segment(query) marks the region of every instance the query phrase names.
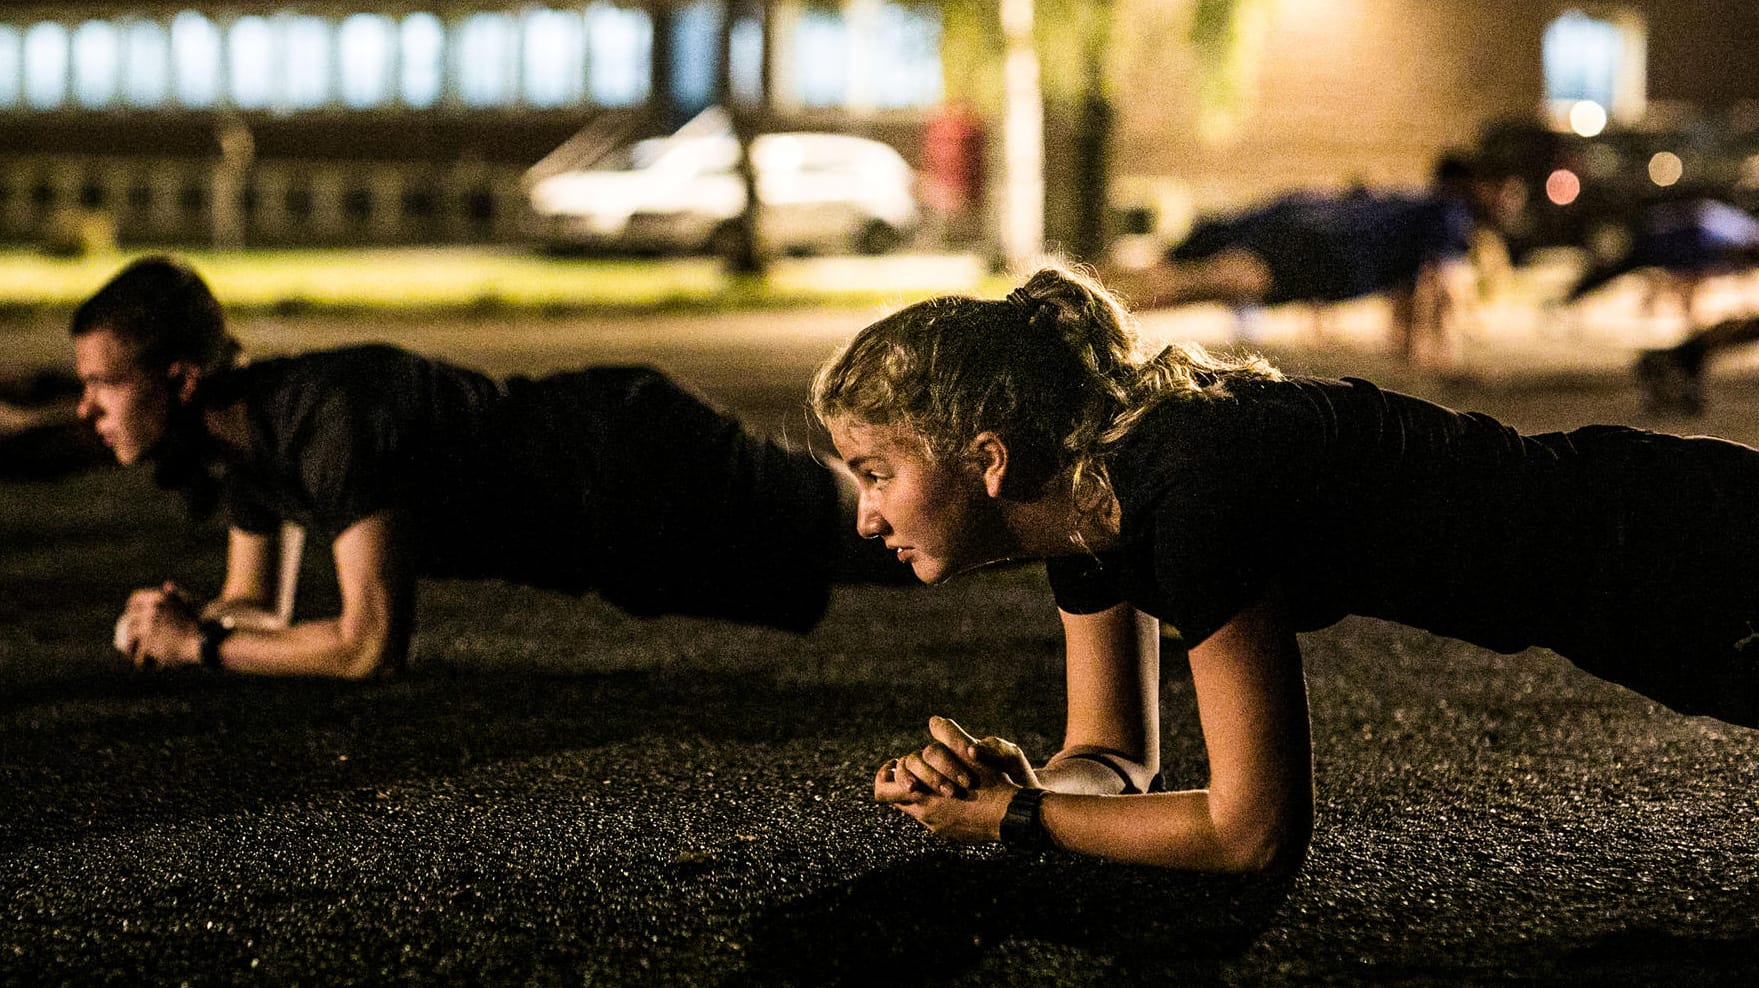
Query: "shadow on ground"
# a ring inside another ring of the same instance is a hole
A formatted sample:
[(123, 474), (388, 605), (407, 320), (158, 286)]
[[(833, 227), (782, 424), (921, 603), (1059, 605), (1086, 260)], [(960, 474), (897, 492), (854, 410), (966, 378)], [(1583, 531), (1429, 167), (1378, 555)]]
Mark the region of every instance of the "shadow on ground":
[(1121, 983), (1208, 983), (1218, 979), (1224, 964), (1245, 952), (1271, 921), (1287, 895), (1291, 880), (1187, 875), (1087, 861), (1064, 855), (1004, 855), (975, 858), (937, 852), (891, 865), (765, 913), (752, 928), (748, 973), (738, 984), (933, 984), (956, 980), (977, 970), (988, 959), (1030, 941), (1071, 948)]

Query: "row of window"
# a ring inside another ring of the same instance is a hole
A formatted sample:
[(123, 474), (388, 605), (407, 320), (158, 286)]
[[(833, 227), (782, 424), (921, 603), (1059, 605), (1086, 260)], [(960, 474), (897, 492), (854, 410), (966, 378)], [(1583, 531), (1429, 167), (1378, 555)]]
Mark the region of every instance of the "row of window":
[[(445, 18), (424, 11), (394, 16), (369, 11), (338, 17), (290, 12), (218, 20), (189, 9), (162, 20), (143, 18), (0, 26), (0, 111), (228, 108), (287, 113), (320, 109), (428, 109), (448, 104), (473, 109), (640, 105), (650, 98), (655, 26), (649, 11), (597, 0), (582, 7), (478, 11)], [(804, 106), (927, 106), (940, 99), (939, 22), (932, 8), (873, 0), (853, 0), (843, 11), (820, 8), (799, 12), (777, 46), (790, 54), (779, 75), (790, 82), (783, 97)], [(691, 110), (712, 102), (718, 74), (722, 5), (719, 0), (698, 0), (672, 17), (672, 98)], [(756, 19), (742, 17), (733, 30), (734, 95), (750, 100), (761, 92), (763, 27)]]
[[(215, 197), (210, 186), (193, 181), (162, 189), (139, 183), (117, 192), (89, 182), (75, 190), (62, 190), (45, 183), (16, 186), (0, 176), (0, 213), (42, 214), (56, 208), (73, 206), (110, 210), (134, 224), (142, 224), (155, 209), (172, 222), (205, 219)], [(372, 191), (358, 186), (343, 188), (328, 205), (342, 220), (363, 224), (383, 210), (404, 221), (433, 221), (449, 213), (480, 224), (493, 220), (498, 210), (495, 191), (484, 184), (458, 188), (422, 187), (402, 190), (387, 203), (376, 204)], [(306, 185), (281, 190), (271, 202), (265, 202), (262, 191), (251, 185), (237, 191), (236, 207), (260, 222), (270, 213), (292, 222), (310, 221), (318, 209), (318, 194)]]

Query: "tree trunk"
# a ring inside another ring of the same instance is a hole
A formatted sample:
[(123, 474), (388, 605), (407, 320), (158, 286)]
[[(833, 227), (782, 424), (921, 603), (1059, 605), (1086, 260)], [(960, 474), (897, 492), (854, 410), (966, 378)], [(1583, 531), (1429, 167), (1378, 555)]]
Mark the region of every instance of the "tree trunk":
[(726, 109), (739, 149), (737, 169), (745, 190), (745, 208), (732, 224), (732, 237), (714, 238), (726, 248), (725, 260), (729, 272), (736, 275), (755, 275), (764, 273), (765, 263), (757, 236), (758, 213), (761, 207), (758, 194), (758, 184), (751, 151), (757, 123), (767, 116), (768, 80), (770, 0), (763, 0), (759, 10), (765, 33), (761, 79), (756, 107), (743, 105), (733, 90), (733, 41), (737, 19), (746, 6), (738, 0), (726, 0), (721, 27), (721, 61), (717, 87), (720, 104)]

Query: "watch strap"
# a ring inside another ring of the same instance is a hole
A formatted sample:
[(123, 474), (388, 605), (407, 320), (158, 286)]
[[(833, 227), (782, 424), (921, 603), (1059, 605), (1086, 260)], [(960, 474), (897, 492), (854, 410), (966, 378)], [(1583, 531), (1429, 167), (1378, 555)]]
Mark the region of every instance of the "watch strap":
[(224, 672), (224, 666), (220, 651), (221, 645), (232, 633), (234, 628), (218, 620), (206, 619), (198, 623), (198, 633), (200, 664), (204, 669), (215, 672)]
[(1053, 846), (1048, 833), (1043, 826), (1041, 804), (1048, 791), (1041, 788), (1022, 788), (1015, 793), (1008, 804), (999, 828), (1001, 843), (1011, 848), (1027, 851), (1040, 851), (1049, 849)]

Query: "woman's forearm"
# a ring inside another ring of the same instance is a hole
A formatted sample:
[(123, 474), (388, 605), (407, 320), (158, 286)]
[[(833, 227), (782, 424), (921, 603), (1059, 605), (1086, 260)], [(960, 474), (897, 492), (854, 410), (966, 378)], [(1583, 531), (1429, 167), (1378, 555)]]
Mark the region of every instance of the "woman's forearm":
[(1261, 872), (1296, 866), (1304, 855), (1311, 832), (1311, 808), (1291, 813), (1287, 819), (1216, 821), (1207, 789), (1176, 792), (1125, 796), (1098, 796), (1055, 793), (1044, 798), (1041, 808), (1043, 825), (1055, 844), (1066, 850), (1122, 862), (1212, 872)]

